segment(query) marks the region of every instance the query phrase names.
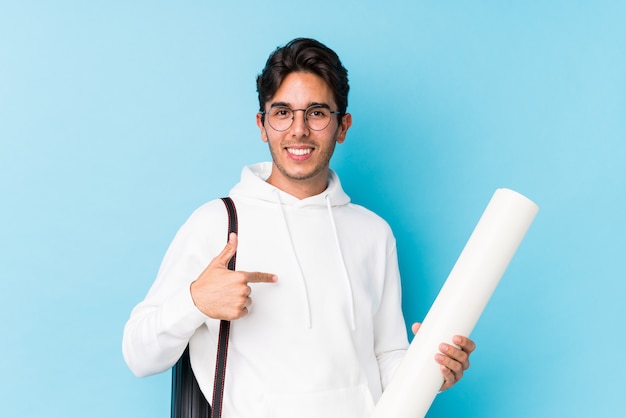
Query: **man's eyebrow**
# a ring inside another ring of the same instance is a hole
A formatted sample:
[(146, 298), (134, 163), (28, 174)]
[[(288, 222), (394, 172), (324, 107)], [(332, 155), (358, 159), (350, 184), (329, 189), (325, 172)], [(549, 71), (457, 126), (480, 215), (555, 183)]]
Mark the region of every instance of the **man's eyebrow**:
[(308, 107), (315, 106), (321, 107), (325, 108), (330, 109), (330, 105), (326, 103), (311, 102)]
[(285, 102), (275, 102), (270, 105), (270, 108), (277, 107), (286, 107), (290, 108), (290, 105)]

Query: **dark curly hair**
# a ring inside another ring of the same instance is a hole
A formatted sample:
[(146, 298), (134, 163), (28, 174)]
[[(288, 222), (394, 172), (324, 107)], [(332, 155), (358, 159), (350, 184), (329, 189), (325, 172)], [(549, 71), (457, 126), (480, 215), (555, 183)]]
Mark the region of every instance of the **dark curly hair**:
[(329, 86), (333, 93), (335, 101), (338, 107), (339, 118), (345, 115), (348, 103), (348, 97), (349, 87), (347, 71), (334, 51), (318, 41), (308, 38), (296, 38), (284, 46), (276, 49), (269, 57), (263, 70), (257, 77), (257, 89), (259, 101), (259, 108), (262, 113), (265, 109), (265, 105), (275, 94), (286, 76), (293, 72), (307, 72), (315, 74), (322, 78)]

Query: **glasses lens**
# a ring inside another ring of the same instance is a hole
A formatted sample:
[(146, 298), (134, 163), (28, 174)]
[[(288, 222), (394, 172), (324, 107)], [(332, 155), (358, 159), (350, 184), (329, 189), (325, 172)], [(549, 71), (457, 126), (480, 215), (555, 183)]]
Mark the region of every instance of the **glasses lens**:
[(306, 120), (310, 129), (315, 130), (322, 130), (326, 128), (330, 122), (331, 113), (329, 109), (325, 107), (319, 106), (312, 106), (306, 109)]
[(271, 108), (268, 115), (269, 119), (269, 123), (272, 128), (278, 131), (283, 131), (289, 129), (293, 121), (293, 112), (287, 107), (282, 107), (279, 106)]

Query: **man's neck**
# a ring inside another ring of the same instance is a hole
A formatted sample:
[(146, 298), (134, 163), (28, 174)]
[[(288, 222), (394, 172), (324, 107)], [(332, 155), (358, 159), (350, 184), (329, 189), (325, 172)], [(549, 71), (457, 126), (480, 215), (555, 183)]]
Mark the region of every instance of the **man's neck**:
[(328, 173), (326, 176), (313, 179), (305, 179), (301, 180), (293, 179), (286, 179), (281, 176), (276, 176), (273, 170), (272, 173), (266, 181), (280, 190), (301, 200), (320, 194), (327, 188), (328, 182)]

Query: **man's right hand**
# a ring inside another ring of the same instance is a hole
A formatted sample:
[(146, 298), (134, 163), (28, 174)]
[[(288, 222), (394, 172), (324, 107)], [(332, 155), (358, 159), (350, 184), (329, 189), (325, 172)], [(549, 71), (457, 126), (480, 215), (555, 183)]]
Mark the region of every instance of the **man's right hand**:
[(229, 261), (237, 251), (238, 239), (236, 233), (230, 233), (228, 242), (222, 252), (212, 260), (206, 268), (195, 281), (191, 283), (190, 290), (194, 304), (206, 315), (215, 319), (232, 320), (241, 318), (247, 315), (249, 306), (253, 302), (250, 296), (252, 290), (248, 283), (273, 283), (277, 281), (277, 277), (273, 274), (256, 272), (230, 271), (227, 266)]

